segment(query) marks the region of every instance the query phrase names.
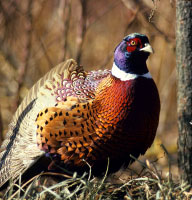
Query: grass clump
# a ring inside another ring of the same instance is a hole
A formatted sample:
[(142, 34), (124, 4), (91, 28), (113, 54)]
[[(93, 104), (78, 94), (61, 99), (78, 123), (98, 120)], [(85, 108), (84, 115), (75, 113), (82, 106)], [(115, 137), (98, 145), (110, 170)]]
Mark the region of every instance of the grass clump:
[[(167, 177), (163, 178), (161, 172), (157, 170), (155, 163), (150, 163), (147, 159), (146, 162), (142, 162), (136, 159), (142, 167), (141, 174), (136, 174), (133, 170), (129, 169), (129, 174), (131, 174), (126, 180), (122, 180), (120, 177), (116, 177), (111, 175), (107, 177), (108, 167), (103, 178), (96, 178), (91, 175), (91, 166), (89, 173), (85, 173), (80, 176), (75, 172), (71, 176), (61, 173), (51, 173), (53, 172), (41, 173), (22, 185), (20, 180), (18, 184), (10, 183), (10, 187), (7, 193), (5, 198), (9, 200), (13, 199), (50, 200), (58, 200), (62, 199), (71, 200), (111, 200), (115, 199), (120, 200), (163, 200), (175, 200), (192, 199), (192, 193), (187, 191), (190, 189), (190, 186), (185, 183), (176, 183), (172, 178), (171, 171), (168, 172)], [(115, 184), (114, 180), (118, 180)]]

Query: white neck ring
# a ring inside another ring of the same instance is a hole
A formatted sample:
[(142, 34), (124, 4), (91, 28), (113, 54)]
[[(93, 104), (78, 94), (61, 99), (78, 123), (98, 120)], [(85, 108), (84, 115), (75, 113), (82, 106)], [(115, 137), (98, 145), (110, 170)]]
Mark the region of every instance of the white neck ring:
[(121, 81), (125, 81), (135, 79), (139, 77), (144, 77), (150, 79), (152, 79), (152, 77), (150, 73), (151, 72), (144, 73), (146, 74), (138, 75), (140, 74), (135, 74), (127, 73), (121, 70), (117, 67), (115, 63), (113, 63), (112, 69), (111, 71), (112, 75), (116, 77), (117, 79), (118, 77)]

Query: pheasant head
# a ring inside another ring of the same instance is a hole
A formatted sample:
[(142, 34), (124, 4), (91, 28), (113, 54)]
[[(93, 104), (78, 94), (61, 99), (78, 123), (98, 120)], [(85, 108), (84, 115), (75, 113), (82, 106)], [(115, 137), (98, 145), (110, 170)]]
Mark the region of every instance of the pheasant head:
[(122, 41), (116, 48), (114, 54), (114, 62), (117, 67), (118, 68), (112, 68), (112, 74), (116, 76), (121, 76), (128, 74), (135, 74), (140, 75), (144, 74), (148, 72), (146, 61), (150, 53), (153, 53), (153, 50), (149, 43), (149, 42), (148, 38), (144, 35), (138, 33), (134, 33), (125, 37)]

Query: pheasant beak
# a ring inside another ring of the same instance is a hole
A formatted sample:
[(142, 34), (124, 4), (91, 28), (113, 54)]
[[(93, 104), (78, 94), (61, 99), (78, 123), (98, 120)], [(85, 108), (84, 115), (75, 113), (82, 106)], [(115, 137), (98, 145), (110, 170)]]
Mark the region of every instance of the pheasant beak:
[(145, 46), (146, 47), (141, 48), (140, 51), (142, 51), (150, 53), (154, 53), (154, 51), (150, 44), (149, 43), (145, 43), (144, 47)]

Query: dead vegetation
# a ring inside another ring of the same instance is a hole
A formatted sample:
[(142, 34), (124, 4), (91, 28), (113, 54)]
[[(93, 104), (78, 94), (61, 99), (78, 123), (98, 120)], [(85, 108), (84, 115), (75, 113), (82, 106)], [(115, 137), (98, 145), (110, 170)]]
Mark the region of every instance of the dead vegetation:
[[(172, 179), (171, 170), (167, 175), (167, 177), (162, 177), (161, 171), (157, 169), (156, 163), (150, 163), (147, 159), (145, 163), (139, 160), (135, 160), (143, 167), (139, 174), (136, 174), (132, 169), (128, 169), (127, 172), (129, 174), (128, 178), (124, 179), (119, 176), (115, 175), (107, 176), (107, 169), (105, 175), (101, 178), (95, 178), (91, 176), (91, 167), (89, 174), (85, 173), (80, 177), (76, 172), (71, 176), (61, 173), (42, 173), (34, 177), (25, 184), (16, 184), (10, 183), (10, 188), (6, 195), (6, 199), (10, 200), (13, 199), (31, 199), (35, 200), (46, 199), (55, 199), (53, 200), (66, 199), (72, 200), (75, 199), (81, 200), (96, 199), (107, 199), (130, 200), (135, 199), (150, 200), (154, 199), (159, 200), (163, 199), (172, 200), (176, 199), (179, 200), (187, 200), (192, 198), (192, 193), (188, 191), (190, 187), (185, 183), (180, 183)], [(60, 181), (57, 180), (59, 176)]]

